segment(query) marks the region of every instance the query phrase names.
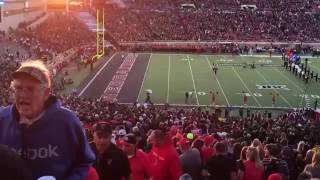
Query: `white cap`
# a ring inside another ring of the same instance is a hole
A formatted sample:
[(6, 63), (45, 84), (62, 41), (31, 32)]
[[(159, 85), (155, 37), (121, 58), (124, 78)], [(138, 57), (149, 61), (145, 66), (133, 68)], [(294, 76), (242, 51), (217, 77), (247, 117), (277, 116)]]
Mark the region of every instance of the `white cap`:
[(125, 129), (120, 129), (118, 133), (118, 135), (123, 136), (127, 134)]
[(56, 178), (52, 176), (43, 176), (39, 178), (37, 179), (39, 180), (56, 180)]

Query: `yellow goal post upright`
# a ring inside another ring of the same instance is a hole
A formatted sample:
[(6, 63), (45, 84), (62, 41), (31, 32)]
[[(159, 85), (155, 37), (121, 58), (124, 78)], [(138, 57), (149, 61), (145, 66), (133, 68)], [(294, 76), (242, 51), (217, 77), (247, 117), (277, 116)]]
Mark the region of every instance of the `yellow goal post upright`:
[(100, 8), (98, 7), (96, 11), (96, 55), (92, 57), (93, 62), (95, 60), (101, 59), (100, 58), (105, 55), (105, 17), (104, 8)]

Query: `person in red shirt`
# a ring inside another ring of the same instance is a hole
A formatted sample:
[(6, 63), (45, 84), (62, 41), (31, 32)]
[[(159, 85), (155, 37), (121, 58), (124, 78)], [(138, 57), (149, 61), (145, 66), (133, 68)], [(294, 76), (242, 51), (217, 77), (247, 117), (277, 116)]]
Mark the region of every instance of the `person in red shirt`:
[(202, 153), (203, 151), (203, 158), (204, 162), (208, 162), (206, 161), (211, 157), (215, 155), (215, 148), (214, 150), (213, 146), (215, 139), (210, 135), (209, 135), (205, 137), (204, 140), (205, 148), (204, 146)]
[(148, 157), (146, 153), (139, 149), (137, 149), (137, 139), (134, 134), (129, 133), (131, 134), (127, 134), (121, 141), (120, 143), (121, 149), (128, 155), (129, 163), (130, 161), (131, 175), (131, 180), (144, 180), (151, 177), (151, 169)]
[(182, 174), (181, 166), (179, 158), (179, 156), (171, 141), (169, 136), (165, 133), (160, 130), (154, 130), (150, 135), (147, 140), (149, 144), (152, 144), (152, 148), (148, 156), (151, 164), (151, 171), (153, 179), (154, 180), (178, 180)]
[(242, 168), (240, 165), (239, 175), (239, 179), (242, 180), (263, 180), (264, 174), (264, 167), (262, 162), (260, 159), (259, 154), (257, 148), (253, 147), (248, 147), (246, 154), (246, 158), (247, 160), (243, 163)]

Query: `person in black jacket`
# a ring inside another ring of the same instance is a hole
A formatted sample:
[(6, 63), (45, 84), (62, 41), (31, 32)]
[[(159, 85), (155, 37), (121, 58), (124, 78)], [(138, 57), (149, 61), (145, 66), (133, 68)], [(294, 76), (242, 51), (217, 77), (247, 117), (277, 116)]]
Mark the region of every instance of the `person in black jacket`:
[(131, 170), (128, 158), (126, 154), (111, 142), (112, 134), (112, 128), (109, 124), (105, 123), (96, 123), (93, 128), (94, 131), (93, 136), (93, 140), (94, 144), (92, 144), (92, 148), (95, 153), (97, 158), (95, 162), (94, 161), (94, 166), (98, 173), (100, 180), (115, 180), (130, 179)]

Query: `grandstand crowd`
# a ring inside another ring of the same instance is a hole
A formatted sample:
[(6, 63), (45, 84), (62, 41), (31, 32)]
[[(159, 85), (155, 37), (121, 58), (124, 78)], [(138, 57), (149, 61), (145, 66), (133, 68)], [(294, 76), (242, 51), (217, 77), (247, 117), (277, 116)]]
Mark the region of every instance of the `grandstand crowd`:
[[(259, 1), (234, 1), (230, 0), (226, 1), (192, 1), (188, 2), (180, 1), (172, 1), (170, 0), (164, 1), (155, 0), (150, 2), (140, 1), (133, 1), (132, 5), (126, 8), (110, 7), (106, 11), (106, 22), (108, 29), (114, 37), (120, 41), (166, 41), (175, 40), (208, 41), (240, 40), (249, 41), (294, 41), (313, 42), (318, 41), (320, 36), (319, 25), (320, 17), (313, 13), (314, 9), (318, 4), (314, 1), (269, 1), (265, 0)], [(257, 9), (253, 11), (240, 9), (241, 5), (252, 5), (256, 5)], [(192, 8), (186, 9), (181, 8), (181, 4), (191, 4), (196, 6)]]
[[(88, 179), (128, 179), (141, 180), (145, 179), (162, 180), (216, 179), (221, 180), (287, 180), (320, 179), (320, 121), (315, 119), (315, 112), (311, 109), (298, 109), (272, 116), (267, 112), (252, 112), (248, 109), (242, 109), (239, 117), (230, 116), (232, 108), (219, 109), (203, 108), (186, 108), (172, 107), (168, 104), (160, 107), (149, 103), (133, 103), (133, 105), (123, 105), (116, 102), (109, 102), (99, 99), (83, 99), (74, 94), (65, 96), (57, 92), (52, 92), (65, 107), (74, 112), (85, 129), (86, 137), (96, 157), (92, 162)], [(239, 5), (245, 2), (215, 0), (211, 2), (203, 0), (194, 2), (198, 10), (176, 10), (180, 2), (168, 0), (164, 1), (154, 0), (150, 1), (135, 1), (132, 11), (113, 9), (107, 12), (107, 24), (113, 36), (120, 41), (190, 40), (217, 40), (306, 41), (319, 41), (320, 34), (319, 19), (308, 13), (314, 2), (310, 0), (293, 2), (289, 1), (258, 1), (256, 12), (247, 12), (239, 9)], [(25, 59), (41, 57), (45, 53), (52, 57), (78, 45), (90, 42), (93, 36), (72, 16), (56, 15), (34, 29), (20, 28), (13, 35), (6, 38), (7, 42), (18, 44), (18, 47), (5, 50), (0, 56), (1, 79), (0, 84), (0, 109), (13, 103), (11, 83), (13, 79), (11, 74), (17, 70)], [(254, 1), (247, 0), (248, 5)], [(24, 54), (19, 48), (25, 49)]]
[(76, 17), (72, 15), (60, 14), (57, 13), (49, 16), (44, 22), (39, 24), (32, 28), (25, 25), (21, 26), (14, 32), (13, 41), (18, 42), (26, 48), (36, 53), (38, 56), (43, 55), (47, 55), (53, 57), (72, 48), (80, 47), (81, 45), (93, 43), (95, 38), (94, 34), (87, 29), (84, 24), (79, 21)]

